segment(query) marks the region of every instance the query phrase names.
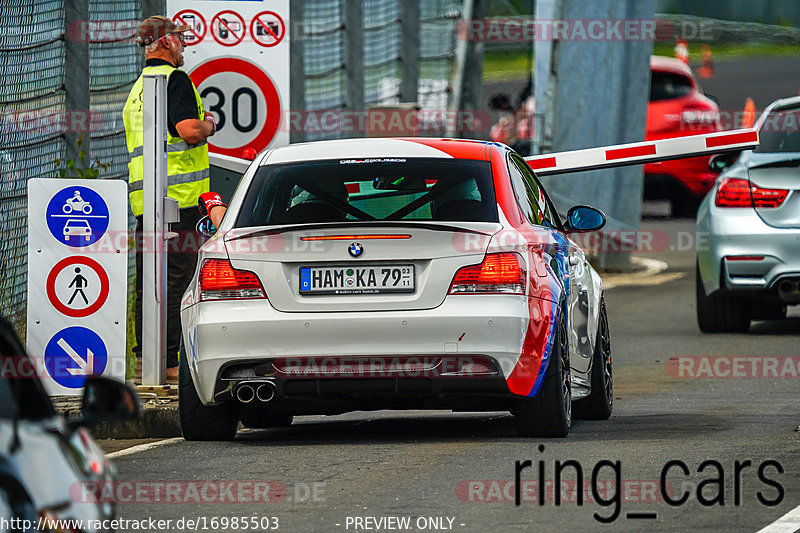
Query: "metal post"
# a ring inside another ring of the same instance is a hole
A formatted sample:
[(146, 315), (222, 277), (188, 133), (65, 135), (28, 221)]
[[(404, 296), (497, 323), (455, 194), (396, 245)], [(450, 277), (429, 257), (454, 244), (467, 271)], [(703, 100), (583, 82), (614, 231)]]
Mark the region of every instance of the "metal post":
[(166, 0), (142, 0), (141, 4), (143, 19), (155, 15), (166, 15)]
[[(552, 38), (546, 39), (535, 39), (533, 45), (534, 83), (535, 81), (534, 93), (536, 105), (536, 110), (534, 116), (534, 131), (531, 149), (531, 154), (537, 155), (550, 151), (552, 144), (552, 121), (545, 120), (553, 106), (555, 79), (555, 75), (552, 67), (554, 42)], [(538, 20), (555, 20), (560, 10), (556, 5), (556, 0), (537, 0), (535, 7), (534, 18)]]
[(420, 0), (413, 0), (408, 2), (404, 2), (401, 21), (401, 41), (403, 45), (401, 59), (401, 74), (399, 90), (400, 94), (400, 102), (416, 103), (418, 96), (419, 61), (420, 51)]
[(345, 42), (346, 52), (345, 57), (346, 79), (346, 86), (345, 105), (348, 110), (356, 111), (364, 109), (364, 80), (363, 57), (363, 0), (350, 0), (345, 3)]
[[(458, 112), (462, 107), (462, 100), (464, 89), (465, 72), (468, 63), (469, 43), (468, 37), (469, 33), (466, 29), (466, 25), (470, 23), (473, 18), (475, 0), (464, 0), (462, 15), (462, 20), (465, 25), (459, 35), (458, 41), (456, 45), (454, 69), (453, 74), (452, 88), (453, 92), (449, 107), (450, 112)], [(454, 121), (448, 121), (448, 128), (446, 134), (449, 138), (458, 136), (458, 128)]]
[(142, 385), (164, 385), (166, 372), (166, 331), (167, 259), (165, 242), (164, 201), (167, 192), (166, 115), (166, 75), (144, 74), (143, 79), (143, 132), (144, 136), (143, 155), (144, 164), (143, 185), (143, 213), (144, 231), (143, 276), (142, 295), (143, 299), (142, 322)]
[[(84, 0), (65, 0), (65, 28), (80, 28), (80, 31), (69, 32), (65, 42), (65, 110), (68, 118), (67, 131), (65, 135), (67, 160), (74, 160), (76, 168), (86, 168), (90, 159), (90, 124), (89, 61), (89, 3)], [(87, 154), (83, 161), (79, 157), (80, 150)], [(78, 148), (77, 141), (80, 136), (83, 144)]]
[[(291, 66), (290, 71), (290, 107), (292, 113), (301, 113), (306, 109), (305, 95), (304, 40), (305, 36), (304, 19), (304, 0), (295, 0), (290, 3), (290, 18), (291, 22), (290, 47)], [(290, 133), (290, 143), (302, 142), (306, 140), (305, 130), (296, 131), (292, 129)]]

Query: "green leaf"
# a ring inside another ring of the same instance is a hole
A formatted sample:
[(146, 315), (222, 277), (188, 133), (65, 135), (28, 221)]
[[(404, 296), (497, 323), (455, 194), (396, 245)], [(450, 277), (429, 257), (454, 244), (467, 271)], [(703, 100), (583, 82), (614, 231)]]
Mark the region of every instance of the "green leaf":
[(80, 150), (78, 154), (78, 159), (81, 161), (85, 160), (86, 156), (86, 152), (84, 150)]
[(66, 170), (62, 168), (63, 169), (58, 169), (58, 173), (59, 177), (63, 178), (66, 177)]
[(71, 159), (70, 159), (66, 161), (66, 167), (69, 169), (74, 169), (75, 165), (75, 161)]

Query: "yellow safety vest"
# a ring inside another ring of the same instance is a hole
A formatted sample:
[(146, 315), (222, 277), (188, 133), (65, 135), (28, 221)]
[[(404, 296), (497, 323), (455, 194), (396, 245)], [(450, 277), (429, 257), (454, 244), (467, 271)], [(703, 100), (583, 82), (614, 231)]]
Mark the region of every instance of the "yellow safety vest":
[[(178, 201), (181, 208), (196, 206), (199, 195), (210, 190), (208, 147), (206, 142), (194, 145), (190, 145), (180, 137), (175, 137), (167, 131), (167, 150), (168, 196)], [(123, 119), (129, 156), (129, 197), (132, 211), (135, 216), (143, 214), (143, 136), (142, 117), (143, 103), (142, 99), (143, 79), (141, 75), (132, 88), (123, 110)], [(144, 67), (143, 73), (164, 74), (168, 77), (178, 69), (169, 65)], [(199, 119), (203, 121), (205, 114), (200, 96), (193, 85), (197, 106)]]

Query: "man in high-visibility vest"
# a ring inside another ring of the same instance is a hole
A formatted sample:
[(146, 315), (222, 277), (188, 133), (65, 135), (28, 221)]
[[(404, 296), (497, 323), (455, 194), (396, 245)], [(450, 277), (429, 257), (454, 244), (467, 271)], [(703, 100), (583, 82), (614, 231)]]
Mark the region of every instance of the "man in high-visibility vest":
[[(167, 88), (167, 149), (168, 195), (178, 201), (180, 208), (180, 222), (170, 227), (180, 236), (169, 241), (167, 296), (167, 380), (178, 379), (178, 354), (181, 330), (179, 309), (181, 298), (193, 275), (197, 262), (195, 228), (199, 218), (197, 208), (200, 197), (209, 191), (209, 165), (207, 139), (217, 131), (214, 117), (204, 111), (200, 96), (188, 75), (179, 69), (183, 64), (184, 34), (190, 26), (179, 26), (166, 17), (154, 16), (142, 22), (137, 31), (137, 42), (144, 50), (146, 57), (144, 73), (164, 74), (168, 77)], [(123, 110), (123, 118), (129, 155), (129, 198), (132, 212), (137, 217), (137, 252), (136, 256), (137, 278), (137, 297), (135, 310), (137, 357), (141, 355), (142, 271), (142, 249), (149, 239), (142, 240), (143, 182), (143, 160), (142, 95), (143, 81), (141, 75), (133, 87)]]

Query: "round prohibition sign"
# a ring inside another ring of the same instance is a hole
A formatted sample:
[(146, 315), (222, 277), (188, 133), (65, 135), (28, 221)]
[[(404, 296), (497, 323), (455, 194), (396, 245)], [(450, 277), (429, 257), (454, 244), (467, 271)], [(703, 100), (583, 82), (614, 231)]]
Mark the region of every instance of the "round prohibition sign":
[(251, 36), (256, 43), (265, 47), (273, 47), (281, 42), (286, 33), (284, 20), (278, 14), (272, 11), (264, 11), (253, 17), (250, 27)]
[(177, 25), (186, 25), (190, 27), (189, 31), (190, 33), (185, 40), (185, 46), (193, 46), (199, 44), (205, 36), (207, 31), (207, 25), (203, 16), (199, 12), (189, 9), (178, 12), (172, 19)]
[[(245, 20), (237, 13), (230, 10), (225, 10), (216, 14), (211, 22), (211, 34), (215, 41), (224, 46), (234, 46), (241, 43), (247, 31)], [(233, 39), (231, 42), (227, 39)]]
[[(199, 91), (201, 84), (211, 76), (225, 72), (232, 72), (240, 74), (252, 80), (259, 88), (266, 101), (266, 119), (261, 129), (254, 139), (247, 144), (258, 152), (267, 147), (274, 137), (281, 120), (281, 104), (279, 95), (273, 82), (267, 74), (253, 63), (237, 58), (219, 58), (203, 63), (190, 73), (190, 78)], [(214, 148), (213, 152), (234, 157), (241, 157), (244, 146), (232, 148), (222, 148), (209, 143)], [(209, 111), (215, 111), (212, 107)]]
[[(58, 311), (67, 316), (74, 318), (80, 318), (88, 316), (100, 309), (106, 301), (109, 293), (109, 282), (108, 275), (100, 264), (96, 261), (88, 257), (80, 256), (73, 256), (65, 258), (60, 261), (53, 267), (48, 276), (46, 282), (46, 292), (51, 303)], [(55, 286), (56, 279), (62, 270), (73, 265), (83, 265), (92, 269), (96, 274), (100, 281), (100, 292), (96, 300), (90, 305), (82, 309), (73, 309), (64, 304), (57, 296)]]

